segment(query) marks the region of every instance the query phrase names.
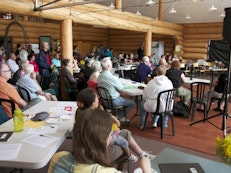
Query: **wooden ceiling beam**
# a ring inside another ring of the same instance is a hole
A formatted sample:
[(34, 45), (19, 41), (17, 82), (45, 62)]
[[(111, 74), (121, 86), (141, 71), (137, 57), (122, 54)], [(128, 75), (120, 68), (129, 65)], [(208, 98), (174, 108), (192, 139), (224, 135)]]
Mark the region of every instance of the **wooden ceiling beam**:
[(1, 0), (0, 3), (1, 8), (4, 12), (23, 15), (33, 16), (50, 19), (61, 21), (61, 20), (70, 19), (77, 23), (86, 24), (93, 26), (95, 25), (110, 28), (121, 29), (133, 31), (144, 32), (151, 30), (152, 33), (156, 33), (166, 35), (172, 35), (181, 36), (183, 27), (179, 25), (167, 23), (167, 22), (158, 21), (154, 19), (142, 16), (138, 16), (134, 14), (126, 12), (122, 12), (118, 10), (111, 10), (107, 7), (101, 5), (95, 4), (79, 5), (72, 8), (63, 8), (48, 10), (40, 12), (34, 11), (34, 1), (30, 0), (25, 0), (22, 2), (15, 0), (7, 1), (9, 0)]

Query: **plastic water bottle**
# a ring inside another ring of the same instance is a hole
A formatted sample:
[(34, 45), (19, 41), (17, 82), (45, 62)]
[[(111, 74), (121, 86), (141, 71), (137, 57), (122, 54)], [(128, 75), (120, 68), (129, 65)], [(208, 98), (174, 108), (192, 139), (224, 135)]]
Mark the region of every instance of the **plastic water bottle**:
[(13, 116), (14, 131), (15, 132), (19, 132), (23, 131), (24, 117), (24, 116), (21, 109), (19, 108), (15, 110)]

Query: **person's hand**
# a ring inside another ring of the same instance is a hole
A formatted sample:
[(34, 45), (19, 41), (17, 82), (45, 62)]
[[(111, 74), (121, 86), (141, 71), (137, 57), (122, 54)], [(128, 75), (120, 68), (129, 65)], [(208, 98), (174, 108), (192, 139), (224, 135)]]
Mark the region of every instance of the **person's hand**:
[(45, 93), (44, 96), (46, 97), (47, 101), (50, 101), (51, 99), (51, 94), (47, 93)]

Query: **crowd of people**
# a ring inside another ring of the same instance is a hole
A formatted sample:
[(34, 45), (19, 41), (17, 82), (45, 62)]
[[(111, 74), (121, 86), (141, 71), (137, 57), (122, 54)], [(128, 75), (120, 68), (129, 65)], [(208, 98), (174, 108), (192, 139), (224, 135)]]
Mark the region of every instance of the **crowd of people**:
[[(118, 77), (112, 73), (113, 66), (113, 62), (118, 61), (119, 63), (132, 64), (136, 61), (134, 54), (119, 54), (117, 58), (113, 56), (112, 49), (105, 49), (101, 46), (84, 58), (80, 58), (80, 53), (75, 45), (73, 49), (73, 61), (65, 56), (60, 61), (60, 53), (57, 52), (51, 55), (49, 52), (49, 44), (43, 41), (41, 51), (36, 57), (30, 45), (27, 50), (20, 45), (17, 45), (17, 49), (15, 53), (11, 53), (8, 59), (0, 63), (0, 98), (10, 99), (15, 103), (16, 107), (25, 107), (28, 103), (23, 100), (13, 85), (19, 86), (25, 88), (29, 93), (32, 99), (37, 98), (43, 100), (56, 101), (60, 98), (56, 88), (52, 87), (53, 83), (61, 78), (64, 80), (66, 89), (75, 90), (70, 95), (70, 100), (77, 101), (78, 108), (76, 112), (73, 133), (73, 152), (60, 152), (54, 155), (50, 163), (48, 173), (65, 172), (73, 172), (77, 169), (83, 172), (91, 172), (94, 170), (108, 172), (119, 172), (124, 170), (124, 160), (119, 159), (123, 156), (130, 161), (136, 162), (140, 157), (141, 167), (145, 173), (151, 172), (150, 160), (154, 159), (154, 155), (143, 151), (132, 136), (130, 131), (124, 129), (120, 129), (120, 123), (126, 121), (126, 117), (136, 104), (134, 100), (125, 97), (121, 94), (124, 88)], [(180, 63), (177, 56), (161, 56), (161, 58), (157, 58), (154, 52), (150, 57), (143, 55), (143, 45), (141, 45), (138, 56), (139, 64), (136, 69), (135, 80), (139, 82), (148, 83), (143, 93), (143, 99), (140, 103), (139, 107), (140, 119), (138, 123), (138, 128), (143, 129), (144, 123), (144, 118), (147, 112), (155, 112), (156, 108), (158, 94), (163, 91), (175, 88), (177, 89), (177, 95), (182, 97), (183, 102), (188, 105), (190, 101), (191, 93), (189, 89), (183, 87), (182, 85), (185, 80), (185, 75), (180, 69)], [(114, 115), (108, 113), (102, 108), (108, 106), (104, 99), (105, 95), (99, 95), (97, 88), (99, 87), (105, 88), (108, 92), (112, 99), (113, 106), (123, 106), (125, 111), (121, 110)], [(12, 114), (7, 104), (2, 106), (9, 118), (11, 118)], [(223, 78), (220, 76), (218, 85), (215, 89), (214, 95), (222, 90), (220, 86)], [(152, 127), (156, 129), (159, 116), (153, 116)], [(164, 128), (168, 127), (168, 115), (164, 116)], [(163, 108), (165, 100), (162, 97), (161, 104)], [(151, 77), (149, 83), (146, 77)], [(117, 163), (117, 169), (113, 168)], [(70, 71), (74, 69), (74, 74)], [(11, 78), (11, 73), (15, 79)], [(21, 50), (24, 50), (22, 54)]]

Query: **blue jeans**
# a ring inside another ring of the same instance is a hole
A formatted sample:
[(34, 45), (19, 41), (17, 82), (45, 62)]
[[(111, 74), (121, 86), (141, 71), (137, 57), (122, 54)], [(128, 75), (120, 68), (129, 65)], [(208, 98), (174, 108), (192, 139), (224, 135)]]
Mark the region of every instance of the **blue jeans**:
[[(130, 112), (130, 111), (135, 105), (135, 101), (121, 97), (119, 95), (119, 97), (113, 100), (113, 106), (125, 106), (125, 109), (126, 114), (127, 116), (128, 112)], [(118, 115), (117, 113), (118, 118), (122, 118), (124, 117), (124, 113), (123, 110), (119, 110)]]
[[(140, 125), (144, 125), (145, 117), (147, 113), (147, 112), (144, 107), (145, 100), (142, 100), (140, 103)], [(168, 116), (166, 114), (164, 117), (164, 126), (167, 127), (168, 120)], [(160, 116), (159, 115), (155, 115), (153, 118), (153, 123), (157, 123), (158, 120)]]

